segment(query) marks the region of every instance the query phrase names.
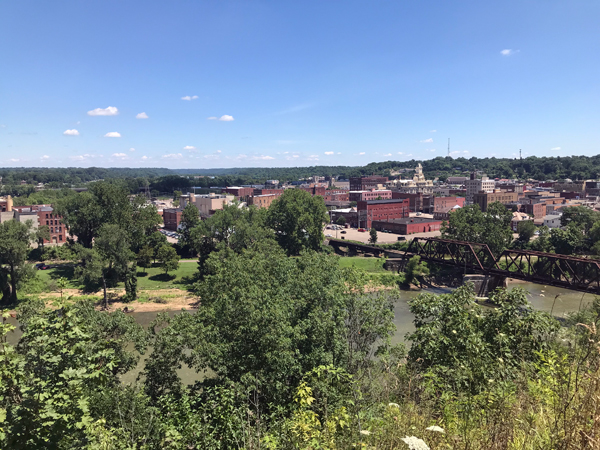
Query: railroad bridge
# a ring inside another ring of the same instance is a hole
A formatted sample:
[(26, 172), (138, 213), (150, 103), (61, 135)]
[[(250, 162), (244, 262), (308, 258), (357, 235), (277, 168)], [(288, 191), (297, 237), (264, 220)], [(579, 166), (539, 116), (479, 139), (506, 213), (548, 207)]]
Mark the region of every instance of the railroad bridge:
[(523, 250), (509, 249), (502, 252), (498, 257), (494, 257), (487, 244), (482, 244), (435, 238), (414, 238), (409, 244), (406, 251), (388, 250), (377, 247), (353, 243), (342, 240), (330, 239), (329, 243), (338, 253), (350, 255), (362, 253), (389, 257), (388, 266), (401, 265), (413, 256), (418, 255), (423, 261), (463, 268), (465, 273), (476, 273), (501, 278), (512, 278), (531, 282), (600, 295), (600, 260)]

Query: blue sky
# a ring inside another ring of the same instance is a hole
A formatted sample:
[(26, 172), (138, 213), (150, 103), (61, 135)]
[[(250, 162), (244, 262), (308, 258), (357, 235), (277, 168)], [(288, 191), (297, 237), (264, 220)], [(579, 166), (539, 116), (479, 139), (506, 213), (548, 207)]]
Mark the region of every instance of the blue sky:
[(73, 1), (56, 2), (19, 0), (0, 3), (0, 166), (76, 166), (201, 168), (257, 166), (361, 165), (374, 161), (424, 159), (445, 155), (449, 137), (453, 156), (512, 157), (522, 147), (524, 156), (596, 155), (600, 133), (600, 1), (505, 1), (281, 1)]

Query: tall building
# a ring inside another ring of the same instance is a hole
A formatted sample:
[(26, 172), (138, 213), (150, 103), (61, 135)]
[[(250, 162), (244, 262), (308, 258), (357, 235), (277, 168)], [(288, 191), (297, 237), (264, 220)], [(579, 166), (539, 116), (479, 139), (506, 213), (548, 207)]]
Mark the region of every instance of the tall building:
[(351, 191), (360, 191), (374, 189), (378, 189), (383, 186), (388, 182), (388, 177), (371, 176), (366, 177), (351, 177), (349, 184)]
[(493, 192), (495, 185), (495, 181), (490, 179), (484, 175), (481, 179), (476, 178), (475, 173), (472, 173), (470, 179), (465, 182), (466, 188), (466, 202), (471, 205), (474, 201), (474, 195), (482, 191), (485, 192)]

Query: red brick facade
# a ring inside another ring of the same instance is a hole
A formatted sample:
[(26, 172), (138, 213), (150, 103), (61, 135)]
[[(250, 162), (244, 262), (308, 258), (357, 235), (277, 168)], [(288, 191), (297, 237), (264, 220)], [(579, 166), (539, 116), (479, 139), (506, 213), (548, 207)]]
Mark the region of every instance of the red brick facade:
[(173, 231), (177, 231), (180, 223), (183, 210), (179, 208), (175, 209), (163, 209), (163, 216), (164, 228)]
[(408, 199), (402, 200), (385, 200), (367, 201), (361, 201), (357, 203), (358, 217), (358, 227), (371, 228), (372, 221), (385, 221), (408, 217), (410, 209)]

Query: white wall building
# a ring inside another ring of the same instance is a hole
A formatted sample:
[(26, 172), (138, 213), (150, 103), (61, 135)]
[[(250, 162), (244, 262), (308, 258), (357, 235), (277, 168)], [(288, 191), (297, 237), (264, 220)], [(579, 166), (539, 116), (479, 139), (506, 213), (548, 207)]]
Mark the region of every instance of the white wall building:
[(557, 228), (561, 227), (561, 219), (562, 213), (558, 213), (560, 214), (551, 214), (544, 216), (543, 221), (543, 225), (548, 227), (549, 228)]
[(484, 176), (480, 179), (470, 179), (465, 182), (466, 188), (466, 203), (471, 204), (473, 203), (473, 196), (481, 191), (488, 192), (493, 192), (495, 185), (495, 181), (490, 179), (486, 176)]

